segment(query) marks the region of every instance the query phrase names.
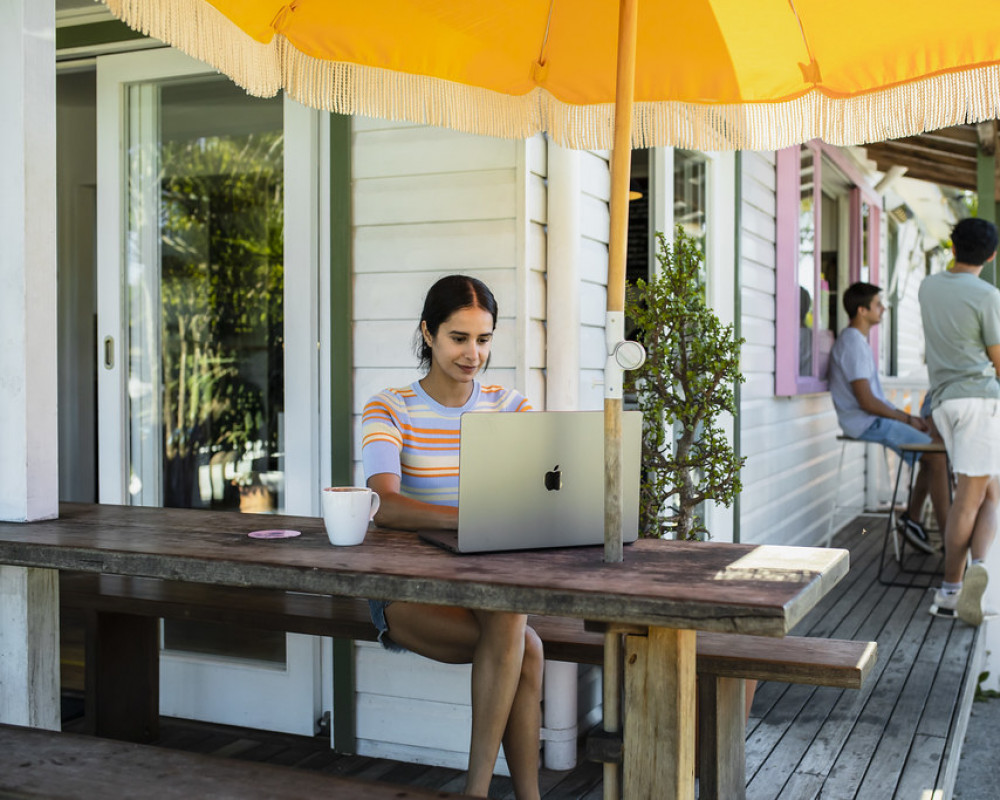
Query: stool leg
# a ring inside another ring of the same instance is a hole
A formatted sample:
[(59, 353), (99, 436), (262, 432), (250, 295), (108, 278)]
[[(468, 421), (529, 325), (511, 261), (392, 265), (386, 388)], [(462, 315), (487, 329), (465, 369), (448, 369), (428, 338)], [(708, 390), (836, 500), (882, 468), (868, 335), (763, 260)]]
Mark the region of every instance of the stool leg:
[(834, 521), (839, 505), (840, 490), (842, 467), (844, 459), (847, 443), (845, 440), (842, 444), (838, 465), (836, 485), (834, 501), (828, 521), (827, 530), (824, 543), (824, 547), (830, 547), (832, 543), (832, 539), (834, 532)]
[(880, 557), (879, 579), (881, 583), (885, 583), (882, 577), (885, 561), (888, 538), (892, 535), (896, 559), (901, 564), (901, 558), (900, 547), (898, 539), (894, 534), (895, 511), (894, 511), (904, 460), (900, 458), (897, 474), (887, 519), (887, 524)]

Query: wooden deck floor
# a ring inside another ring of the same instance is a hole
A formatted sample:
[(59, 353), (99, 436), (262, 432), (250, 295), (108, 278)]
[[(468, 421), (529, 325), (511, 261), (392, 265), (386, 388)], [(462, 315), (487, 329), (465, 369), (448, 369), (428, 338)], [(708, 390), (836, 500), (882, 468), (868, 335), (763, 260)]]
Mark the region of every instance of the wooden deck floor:
[[(860, 798), (927, 800), (950, 797), (978, 672), (979, 659), (977, 630), (960, 622), (936, 618), (928, 614), (932, 593), (927, 587), (940, 580), (927, 576), (912, 578), (913, 588), (881, 585), (876, 577), (885, 523), (884, 518), (861, 517), (842, 529), (834, 544), (850, 549), (852, 569), (840, 585), (795, 629), (795, 634), (878, 641), (878, 662), (864, 689), (856, 691), (773, 684), (762, 685), (755, 697), (747, 738), (747, 797), (754, 800)], [(907, 559), (912, 568), (934, 568), (937, 557)], [(884, 577), (908, 579), (905, 574)]]
[[(878, 641), (879, 661), (862, 692), (771, 683), (758, 687), (747, 736), (747, 797), (753, 800), (811, 800), (815, 798), (868, 798), (910, 800), (937, 800), (950, 796), (978, 669), (978, 640), (974, 629), (959, 623), (929, 616), (932, 577), (915, 578), (916, 588), (888, 587), (877, 582), (877, 569), (885, 519), (860, 517), (840, 531), (834, 545), (851, 549), (851, 572), (795, 630), (795, 634)], [(293, 736), (163, 718), (159, 746), (450, 791), (462, 789), (461, 771), (332, 753), (325, 738)], [(543, 771), (541, 782), (545, 800), (595, 800), (602, 796), (601, 766), (584, 762), (571, 772)], [(490, 797), (512, 798), (509, 779), (495, 778)], [(81, 719), (66, 719), (66, 730), (80, 729)]]

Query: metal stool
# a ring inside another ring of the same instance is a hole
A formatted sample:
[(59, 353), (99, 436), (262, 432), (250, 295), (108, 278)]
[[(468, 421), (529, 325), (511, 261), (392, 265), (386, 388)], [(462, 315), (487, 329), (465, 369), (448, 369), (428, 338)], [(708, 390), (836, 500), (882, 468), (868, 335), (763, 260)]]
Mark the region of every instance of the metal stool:
[[(942, 555), (936, 569), (910, 569), (905, 566), (904, 557), (906, 542), (905, 536), (901, 538), (896, 526), (895, 506), (905, 458), (900, 457), (882, 548), (878, 578), (883, 585), (911, 587), (912, 583), (885, 579), (886, 557), (888, 538), (893, 537), (895, 559), (899, 566), (899, 571), (912, 575), (938, 575), (943, 561)], [(920, 455), (928, 453), (941, 453), (945, 455), (949, 495), (952, 500), (952, 478), (949, 459), (944, 444), (939, 442), (931, 442), (924, 444), (906, 444), (899, 446), (903, 453), (916, 453)], [(908, 498), (912, 492), (917, 470), (916, 461), (910, 470)], [(944, 532), (942, 531), (942, 547)], [(929, 554), (922, 553), (926, 558)]]
[(887, 475), (890, 474), (888, 458), (885, 447), (869, 441), (843, 435), (839, 435), (836, 440), (842, 443), (837, 473), (834, 502), (828, 520), (827, 530), (823, 546), (830, 547), (834, 533), (834, 522), (837, 512), (840, 507), (841, 482), (841, 474), (847, 445), (854, 443), (881, 447)]

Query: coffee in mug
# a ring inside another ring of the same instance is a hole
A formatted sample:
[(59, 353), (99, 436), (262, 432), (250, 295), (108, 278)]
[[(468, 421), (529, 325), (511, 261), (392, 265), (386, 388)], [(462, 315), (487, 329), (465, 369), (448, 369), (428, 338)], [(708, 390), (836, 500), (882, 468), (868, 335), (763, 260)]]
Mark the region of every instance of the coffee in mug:
[(322, 509), (326, 531), (331, 544), (341, 546), (357, 545), (362, 543), (369, 525), (380, 505), (380, 499), (377, 493), (366, 487), (327, 487), (322, 492)]

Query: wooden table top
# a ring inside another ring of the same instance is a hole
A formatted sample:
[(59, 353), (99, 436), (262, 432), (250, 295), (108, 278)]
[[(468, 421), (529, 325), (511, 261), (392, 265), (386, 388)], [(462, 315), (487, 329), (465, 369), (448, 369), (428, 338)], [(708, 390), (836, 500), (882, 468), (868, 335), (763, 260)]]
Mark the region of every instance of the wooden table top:
[[(743, 544), (641, 540), (625, 547), (623, 564), (604, 564), (601, 546), (477, 555), (455, 555), (423, 542), (413, 533), (372, 528), (361, 547), (331, 547), (320, 518), (88, 504), (61, 504), (60, 519), (27, 523), (0, 522), (0, 564), (152, 577), (234, 586), (251, 586), (325, 594), (405, 600), (677, 628), (783, 636), (847, 573), (849, 562), (846, 550)], [(289, 527), (301, 531), (301, 536), (287, 539), (254, 539), (246, 536), (251, 530)]]

